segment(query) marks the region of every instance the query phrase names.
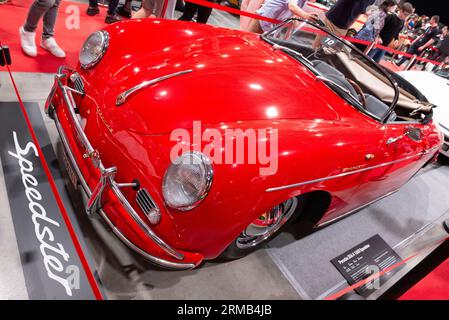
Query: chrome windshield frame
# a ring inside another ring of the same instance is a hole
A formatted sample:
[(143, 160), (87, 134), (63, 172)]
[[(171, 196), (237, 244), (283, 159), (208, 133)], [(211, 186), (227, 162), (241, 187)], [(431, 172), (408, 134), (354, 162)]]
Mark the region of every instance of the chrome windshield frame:
[[(396, 81), (385, 71), (383, 67), (376, 63), (376, 62), (347, 40), (339, 37), (331, 33), (323, 27), (311, 21), (298, 18), (291, 18), (281, 23), (270, 30), (260, 35), (260, 38), (264, 41), (270, 44), (274, 47), (276, 46), (285, 47), (280, 45), (268, 38), (269, 35), (277, 31), (283, 27), (287, 24), (294, 21), (298, 21), (306, 23), (316, 28), (342, 43), (359, 54), (369, 62), (371, 66), (375, 69), (387, 79), (391, 84), (394, 91), (394, 97), (389, 108), (386, 113), (382, 118), (374, 118), (383, 124), (387, 123), (388, 120), (395, 109), (400, 95), (399, 87)], [(298, 54), (302, 54), (301, 52), (297, 52)], [(296, 50), (292, 49), (291, 50), (296, 52)], [(308, 67), (307, 65), (304, 66)]]

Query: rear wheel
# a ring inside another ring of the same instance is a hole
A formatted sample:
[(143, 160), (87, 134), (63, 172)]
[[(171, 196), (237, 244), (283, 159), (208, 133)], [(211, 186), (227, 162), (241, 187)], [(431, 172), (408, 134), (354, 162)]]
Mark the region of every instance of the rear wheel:
[(447, 157), (444, 155), (440, 153), (441, 154), (439, 154), (437, 159), (439, 164), (442, 165), (449, 165), (449, 157)]
[(225, 250), (220, 257), (227, 260), (231, 260), (240, 258), (254, 251), (273, 238), (289, 223), (295, 220), (299, 213), (299, 201), (296, 197), (288, 200), (274, 207), (261, 215), (249, 224), (245, 229)]

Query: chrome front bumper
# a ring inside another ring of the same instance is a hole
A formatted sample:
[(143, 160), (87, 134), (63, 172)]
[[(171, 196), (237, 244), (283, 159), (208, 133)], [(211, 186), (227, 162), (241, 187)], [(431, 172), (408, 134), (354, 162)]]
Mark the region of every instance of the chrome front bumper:
[[(86, 210), (88, 214), (98, 212), (110, 227), (116, 236), (132, 249), (154, 263), (163, 267), (174, 269), (192, 269), (196, 265), (192, 263), (183, 263), (184, 255), (171, 247), (158, 236), (154, 232), (141, 218), (128, 201), (120, 189), (124, 187), (130, 187), (133, 183), (117, 183), (114, 178), (117, 171), (116, 167), (105, 168), (102, 162), (99, 154), (92, 146), (84, 132), (78, 119), (75, 112), (76, 105), (72, 93), (80, 93), (74, 89), (64, 85), (62, 81), (67, 75), (66, 71), (73, 71), (64, 67), (60, 67), (58, 73), (55, 77), (55, 86), (51, 92), (47, 100), (48, 108), (48, 112), (52, 114), (67, 157), (75, 172), (84, 193), (88, 200)], [(106, 189), (111, 189), (125, 210), (149, 239), (155, 243), (169, 255), (181, 262), (174, 262), (151, 255), (137, 246), (128, 239), (123, 234), (111, 221), (101, 207), (103, 194)], [(57, 88), (59, 88), (66, 107), (67, 105), (69, 119), (73, 124), (80, 142), (84, 146), (86, 153), (82, 156), (91, 161), (101, 174), (100, 180), (92, 192), (84, 178), (72, 152), (70, 146), (55, 109), (51, 103)]]

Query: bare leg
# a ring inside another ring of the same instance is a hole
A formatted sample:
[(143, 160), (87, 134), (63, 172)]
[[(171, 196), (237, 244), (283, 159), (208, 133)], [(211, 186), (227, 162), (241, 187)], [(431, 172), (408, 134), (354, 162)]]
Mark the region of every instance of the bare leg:
[(246, 31), (257, 33), (263, 33), (263, 31), (260, 25), (259, 20), (255, 19), (251, 19), (251, 20), (248, 25), (248, 30)]
[(151, 16), (152, 14), (151, 12), (146, 10), (143, 7), (133, 14), (132, 18), (134, 19), (138, 19), (147, 18)]

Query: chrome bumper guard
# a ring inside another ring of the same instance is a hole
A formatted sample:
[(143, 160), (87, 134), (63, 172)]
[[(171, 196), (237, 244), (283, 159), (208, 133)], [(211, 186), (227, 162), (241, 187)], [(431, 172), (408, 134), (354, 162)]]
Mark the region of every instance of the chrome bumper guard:
[(184, 255), (171, 247), (158, 236), (154, 232), (141, 218), (127, 200), (120, 188), (133, 186), (133, 183), (117, 183), (114, 178), (117, 171), (116, 167), (105, 168), (100, 158), (98, 151), (94, 149), (85, 134), (75, 113), (76, 105), (72, 93), (81, 93), (76, 90), (63, 84), (62, 79), (67, 77), (66, 70), (73, 71), (63, 66), (58, 69), (58, 73), (55, 77), (55, 83), (62, 92), (62, 96), (67, 107), (70, 120), (74, 125), (79, 140), (87, 152), (82, 157), (90, 159), (95, 167), (99, 169), (101, 178), (92, 192), (84, 178), (72, 152), (66, 136), (53, 106), (51, 102), (56, 90), (52, 90), (48, 99), (49, 113), (51, 112), (54, 116), (54, 120), (66, 154), (78, 178), (84, 192), (88, 199), (86, 210), (88, 214), (98, 212), (111, 228), (116, 235), (121, 240), (132, 249), (151, 261), (163, 267), (175, 269), (190, 269), (196, 266), (192, 263), (174, 262), (150, 255), (137, 246), (124, 236), (116, 227), (101, 208), (102, 204), (102, 197), (105, 190), (109, 187), (130, 216), (147, 236), (169, 255), (178, 260), (184, 260)]

